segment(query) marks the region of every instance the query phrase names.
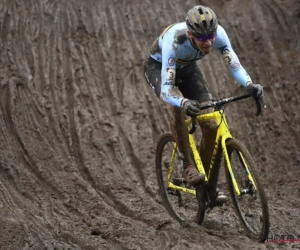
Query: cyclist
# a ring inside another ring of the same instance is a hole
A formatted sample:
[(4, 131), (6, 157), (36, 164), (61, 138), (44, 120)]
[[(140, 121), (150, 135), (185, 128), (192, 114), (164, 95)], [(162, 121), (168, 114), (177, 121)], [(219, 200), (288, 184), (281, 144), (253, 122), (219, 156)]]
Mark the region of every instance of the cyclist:
[[(224, 28), (218, 24), (218, 20), (216, 15), (213, 10), (206, 6), (198, 5), (189, 10), (186, 17), (185, 22), (175, 23), (165, 28), (158, 38), (154, 42), (151, 47), (149, 56), (144, 63), (144, 72), (146, 80), (153, 89), (158, 97), (166, 103), (170, 111), (170, 124), (172, 132), (176, 139), (183, 162), (183, 176), (187, 183), (192, 186), (199, 184), (204, 180), (204, 176), (198, 172), (193, 162), (188, 141), (188, 131), (185, 124), (185, 115), (191, 116), (200, 115), (200, 104), (207, 102), (212, 98), (200, 69), (195, 62), (204, 57), (214, 50), (218, 50), (225, 60), (233, 76), (238, 83), (246, 88), (252, 94), (254, 98), (258, 98), (263, 104), (264, 100), (263, 87), (259, 84), (254, 84), (246, 71), (242, 66), (236, 54), (233, 50), (231, 44)], [(202, 136), (200, 148), (200, 154), (205, 168), (209, 163), (209, 155), (211, 155), (214, 145), (210, 145), (214, 140), (214, 136), (216, 132), (216, 125), (214, 121), (207, 121), (200, 124), (202, 132)], [(216, 184), (219, 170), (216, 167), (211, 185), (211, 197), (217, 199), (227, 198), (216, 192)], [(209, 112), (209, 110), (201, 112)]]

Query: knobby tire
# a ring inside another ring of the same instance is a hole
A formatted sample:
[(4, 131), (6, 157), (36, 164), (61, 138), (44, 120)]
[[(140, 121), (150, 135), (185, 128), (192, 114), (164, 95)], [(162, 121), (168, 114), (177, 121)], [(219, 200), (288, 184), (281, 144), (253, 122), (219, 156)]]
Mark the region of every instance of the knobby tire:
[[(234, 188), (230, 174), (226, 166), (226, 178), (227, 176), (229, 190), (235, 209), (240, 220), (249, 237), (260, 242), (264, 242), (268, 236), (269, 228), (269, 213), (267, 201), (265, 194), (256, 172), (256, 166), (249, 152), (246, 148), (241, 142), (236, 139), (231, 139), (226, 142), (226, 147), (229, 155), (230, 161), (235, 178), (239, 177), (235, 171), (239, 170), (242, 172), (240, 169), (245, 167), (243, 163), (238, 156), (238, 152), (242, 155), (244, 159), (247, 164), (248, 169), (251, 174), (256, 187), (256, 192), (260, 198), (260, 208), (262, 212), (260, 222), (261, 223), (259, 231), (254, 231), (247, 220), (247, 214), (242, 212), (242, 204), (239, 203), (243, 201), (238, 199), (244, 197), (238, 197)], [(236, 163), (232, 161), (232, 157), (236, 154), (239, 164), (234, 165)], [(240, 165), (240, 168), (236, 169), (236, 165)]]
[[(156, 172), (159, 189), (162, 200), (163, 203), (170, 215), (179, 222), (180, 222), (182, 226), (186, 226), (189, 222), (189, 219), (187, 219), (179, 212), (177, 204), (172, 204), (170, 199), (174, 199), (174, 195), (172, 196), (168, 193), (167, 182), (167, 176), (164, 176), (163, 171), (166, 173), (165, 165), (166, 165), (163, 161), (163, 155), (167, 144), (170, 143), (174, 146), (175, 140), (174, 136), (169, 133), (165, 133), (167, 134), (162, 135), (157, 144), (156, 151)], [(200, 189), (196, 188), (197, 196), (197, 200), (193, 195), (178, 191), (174, 191), (178, 198), (184, 201), (184, 197), (189, 197), (189, 202), (193, 202), (193, 205), (196, 205), (195, 209), (190, 209), (189, 213), (190, 217), (194, 218), (193, 220), (195, 221), (194, 215), (196, 214), (196, 223), (201, 224), (203, 220), (205, 211), (204, 209), (199, 209), (200, 203), (196, 202), (199, 201), (199, 197), (198, 192)], [(168, 155), (168, 160), (171, 160), (171, 154)], [(201, 196), (200, 201), (202, 198), (206, 196)], [(177, 166), (175, 162), (175, 167)], [(176, 196), (175, 199), (176, 201)], [(183, 209), (185, 208), (180, 208)]]

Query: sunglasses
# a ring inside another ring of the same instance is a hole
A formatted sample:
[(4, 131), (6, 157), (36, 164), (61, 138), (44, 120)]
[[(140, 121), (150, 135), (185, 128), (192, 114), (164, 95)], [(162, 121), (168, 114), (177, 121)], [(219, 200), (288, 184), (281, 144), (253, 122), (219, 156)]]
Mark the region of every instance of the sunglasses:
[(214, 33), (209, 35), (203, 36), (195, 36), (195, 38), (199, 41), (204, 42), (208, 40), (213, 41), (216, 37), (216, 33)]

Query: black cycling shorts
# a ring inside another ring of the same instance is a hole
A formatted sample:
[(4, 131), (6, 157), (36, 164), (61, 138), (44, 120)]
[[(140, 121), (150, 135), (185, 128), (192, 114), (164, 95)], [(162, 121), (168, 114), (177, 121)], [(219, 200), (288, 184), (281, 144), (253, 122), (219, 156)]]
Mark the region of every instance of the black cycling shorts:
[[(196, 100), (201, 103), (207, 101), (211, 99), (211, 95), (208, 90), (207, 84), (199, 67), (197, 66), (196, 61), (193, 61), (188, 64), (182, 68), (176, 69), (176, 73), (175, 84), (183, 95), (183, 97), (192, 100)], [(144, 72), (145, 78), (148, 83), (154, 90), (157, 96), (160, 97), (161, 89), (161, 74), (162, 64), (150, 57), (144, 62)]]

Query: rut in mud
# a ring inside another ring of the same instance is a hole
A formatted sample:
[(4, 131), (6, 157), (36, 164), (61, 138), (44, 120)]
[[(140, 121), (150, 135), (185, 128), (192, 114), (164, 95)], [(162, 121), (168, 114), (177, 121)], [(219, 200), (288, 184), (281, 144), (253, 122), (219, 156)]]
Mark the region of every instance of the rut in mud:
[[(228, 34), (241, 62), (253, 79), (264, 86), (268, 108), (261, 117), (254, 117), (255, 108), (248, 102), (228, 107), (228, 118), (233, 134), (244, 142), (260, 164), (259, 173), (269, 201), (271, 224), (270, 237), (277, 235), (300, 235), (299, 143), (300, 125), (299, 110), (300, 88), (298, 82), (300, 78), (300, 8), (299, 1), (287, 0), (256, 0), (186, 1), (130, 0), (126, 1), (108, 0), (67, 1), (51, 0), (23, 1), (19, 0), (2, 0), (0, 4), (0, 182), (0, 249), (221, 249), (292, 249), (300, 246), (295, 244), (258, 244), (245, 236), (228, 206), (214, 210), (208, 215), (203, 226), (193, 224), (184, 229), (171, 218), (159, 200), (154, 165), (155, 144), (162, 133), (169, 131), (167, 110), (165, 106), (145, 83), (142, 64), (153, 41), (166, 25), (184, 20), (186, 12), (193, 6), (200, 3), (209, 6), (215, 11)], [(232, 78), (219, 54), (213, 53), (199, 63), (215, 97), (221, 97), (242, 91)]]

